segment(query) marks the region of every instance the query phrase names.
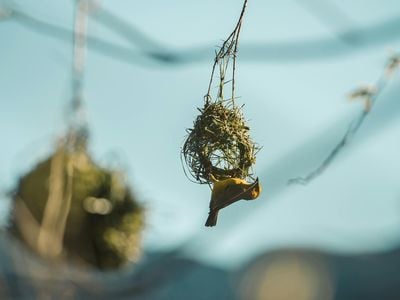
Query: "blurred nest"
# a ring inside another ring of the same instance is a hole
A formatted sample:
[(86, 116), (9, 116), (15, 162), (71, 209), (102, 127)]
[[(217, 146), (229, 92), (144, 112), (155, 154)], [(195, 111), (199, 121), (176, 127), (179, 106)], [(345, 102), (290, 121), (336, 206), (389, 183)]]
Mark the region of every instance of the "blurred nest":
[(244, 178), (251, 176), (252, 166), (255, 162), (256, 158), (255, 156), (259, 148), (251, 139), (249, 135), (249, 128), (246, 124), (241, 111), (241, 107), (236, 107), (232, 101), (216, 101), (211, 103), (207, 101), (202, 109), (199, 109), (200, 114), (195, 120), (193, 128), (187, 130), (188, 135), (182, 149), (182, 156), (190, 175), (199, 183), (210, 183), (212, 174), (217, 180), (221, 180), (233, 177)]
[[(10, 232), (42, 257), (49, 258), (57, 257), (82, 266), (91, 266), (98, 269), (115, 269), (138, 259), (140, 251), (141, 239), (141, 233), (144, 226), (144, 210), (125, 183), (121, 173), (100, 167), (92, 161), (85, 148), (70, 150), (65, 145), (58, 148), (55, 153), (35, 166), (25, 175), (20, 179), (14, 193), (13, 212), (11, 217)], [(54, 253), (57, 244), (57, 240), (61, 240), (61, 253)]]

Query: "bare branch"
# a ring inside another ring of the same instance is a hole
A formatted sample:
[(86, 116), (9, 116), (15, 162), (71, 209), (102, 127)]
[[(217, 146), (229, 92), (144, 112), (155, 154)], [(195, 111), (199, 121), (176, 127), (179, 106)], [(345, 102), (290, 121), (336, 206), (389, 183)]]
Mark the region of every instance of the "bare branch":
[(350, 100), (356, 99), (360, 99), (364, 101), (364, 109), (360, 114), (349, 126), (343, 137), (326, 158), (317, 168), (304, 177), (297, 177), (289, 180), (287, 184), (299, 184), (306, 185), (314, 179), (322, 174), (336, 158), (346, 145), (349, 144), (363, 123), (382, 92), (388, 83), (388, 78), (387, 76), (388, 72), (393, 72), (399, 65), (399, 56), (392, 56), (389, 60), (382, 75), (374, 86), (362, 87), (349, 94)]

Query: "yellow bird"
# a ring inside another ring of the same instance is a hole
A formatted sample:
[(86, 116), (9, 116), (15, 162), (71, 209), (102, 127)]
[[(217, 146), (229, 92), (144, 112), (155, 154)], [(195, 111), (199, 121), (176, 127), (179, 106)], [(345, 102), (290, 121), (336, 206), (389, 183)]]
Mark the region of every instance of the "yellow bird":
[(217, 181), (213, 176), (211, 177), (214, 182), (211, 196), (210, 207), (210, 211), (205, 226), (210, 227), (216, 225), (219, 210), (235, 202), (243, 199), (246, 200), (253, 200), (257, 198), (261, 192), (262, 188), (257, 177), (254, 183), (249, 183), (242, 179), (238, 178), (231, 178), (219, 181)]

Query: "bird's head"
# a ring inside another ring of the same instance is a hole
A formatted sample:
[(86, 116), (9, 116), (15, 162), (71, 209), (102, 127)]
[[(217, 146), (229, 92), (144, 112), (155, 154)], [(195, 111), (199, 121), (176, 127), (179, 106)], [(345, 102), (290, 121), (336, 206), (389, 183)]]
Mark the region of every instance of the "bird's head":
[(257, 198), (261, 193), (262, 192), (262, 188), (259, 182), (258, 176), (254, 182), (254, 183), (249, 184), (247, 188), (246, 187), (246, 192), (243, 198), (246, 200), (253, 200)]

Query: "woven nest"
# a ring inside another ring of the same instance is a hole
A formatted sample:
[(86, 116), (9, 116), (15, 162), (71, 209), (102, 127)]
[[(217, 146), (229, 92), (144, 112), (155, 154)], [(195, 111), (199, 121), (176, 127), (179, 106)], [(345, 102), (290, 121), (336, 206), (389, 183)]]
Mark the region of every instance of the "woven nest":
[(235, 106), (230, 102), (217, 101), (212, 103), (206, 103), (202, 109), (199, 109), (200, 115), (196, 118), (193, 128), (187, 130), (188, 134), (187, 138), (182, 149), (182, 156), (188, 171), (192, 178), (199, 183), (211, 183), (211, 174), (218, 180), (234, 177), (246, 179), (245, 178), (251, 176), (252, 166), (255, 162), (258, 149), (257, 145), (252, 141), (249, 135), (249, 128), (246, 124), (240, 108)]
[[(141, 246), (141, 233), (144, 227), (144, 210), (125, 183), (120, 173), (100, 167), (92, 161), (86, 150), (70, 151), (63, 148), (57, 150), (54, 154), (39, 163), (20, 179), (14, 193), (13, 211), (10, 224), (10, 232), (35, 252), (39, 252), (34, 243), (38, 238), (35, 234), (43, 223), (50, 201), (51, 185), (61, 185), (61, 196), (56, 199), (58, 207), (54, 208), (54, 200), (52, 214), (59, 214), (65, 204), (65, 195), (68, 188), (68, 174), (73, 174), (71, 182), (72, 186), (71, 190), (70, 205), (64, 231), (62, 256), (69, 262), (88, 265), (98, 269), (115, 269), (138, 259)], [(55, 164), (59, 166), (59, 176), (55, 180), (54, 175)]]

